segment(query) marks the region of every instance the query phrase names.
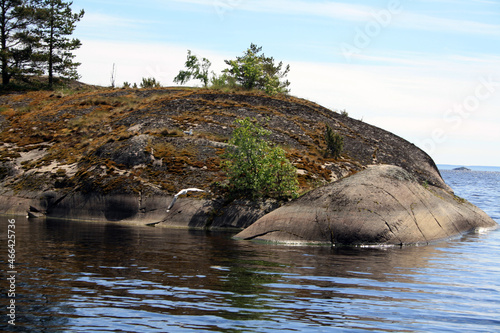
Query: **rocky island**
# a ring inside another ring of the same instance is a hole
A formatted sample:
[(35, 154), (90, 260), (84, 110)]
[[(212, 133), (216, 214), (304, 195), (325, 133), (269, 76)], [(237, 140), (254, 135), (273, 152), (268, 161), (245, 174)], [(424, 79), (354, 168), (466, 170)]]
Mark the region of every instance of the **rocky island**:
[[(256, 91), (225, 91), (210, 89), (173, 88), (138, 89), (82, 88), (76, 91), (38, 91), (0, 95), (0, 214), (27, 214), (32, 218), (41, 217), (134, 223), (161, 226), (210, 229), (225, 228), (243, 230), (236, 237), (270, 241), (353, 245), (429, 243), (479, 228), (494, 228), (497, 224), (482, 211), (465, 200), (457, 197), (443, 180), (433, 160), (418, 147), (391, 133), (302, 99), (280, 94), (272, 96)], [(275, 200), (252, 200), (228, 197), (223, 191), (226, 175), (220, 164), (237, 118), (255, 118), (271, 132), (270, 140), (284, 148), (288, 158), (297, 169), (301, 197), (290, 202)], [(344, 148), (340, 157), (329, 157), (324, 154), (326, 147), (324, 136), (326, 125), (344, 137)], [(166, 210), (177, 191), (191, 187), (205, 190), (180, 197), (170, 211)]]
[(466, 167), (458, 167), (453, 169), (455, 171), (472, 171), (472, 170)]

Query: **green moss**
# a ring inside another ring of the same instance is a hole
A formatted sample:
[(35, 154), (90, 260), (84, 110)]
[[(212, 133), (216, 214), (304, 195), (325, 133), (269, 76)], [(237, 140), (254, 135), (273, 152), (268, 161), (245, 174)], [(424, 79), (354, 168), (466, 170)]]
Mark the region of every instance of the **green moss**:
[(453, 197), (455, 201), (456, 201), (460, 204), (463, 204), (467, 202), (467, 200), (456, 195), (453, 196)]
[(49, 186), (51, 182), (46, 176), (32, 173), (23, 175), (11, 186), (13, 190), (17, 193), (28, 190), (29, 191), (39, 191), (43, 190)]

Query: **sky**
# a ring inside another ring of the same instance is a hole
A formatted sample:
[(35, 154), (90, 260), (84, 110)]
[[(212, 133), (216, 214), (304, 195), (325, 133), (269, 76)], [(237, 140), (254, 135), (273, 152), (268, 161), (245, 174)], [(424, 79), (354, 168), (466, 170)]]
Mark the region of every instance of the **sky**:
[[(175, 86), (173, 79), (184, 66), (188, 49), (200, 57), (207, 57), (212, 63), (212, 70), (218, 73), (226, 67), (224, 60), (239, 57), (253, 43), (262, 47), (265, 54), (290, 66), (291, 95), (310, 100), (333, 110), (345, 110), (352, 117), (392, 132), (422, 148), (439, 164), (500, 166), (500, 0), (358, 0), (341, 2), (325, 0), (109, 0), (73, 0), (73, 11), (85, 9), (85, 16), (77, 25), (74, 36), (82, 41), (82, 46), (76, 53), (82, 82), (110, 86), (114, 63), (116, 85), (121, 86), (124, 82), (139, 83), (143, 77), (153, 77), (164, 86)], [(201, 85), (196, 80), (187, 84), (192, 86)]]

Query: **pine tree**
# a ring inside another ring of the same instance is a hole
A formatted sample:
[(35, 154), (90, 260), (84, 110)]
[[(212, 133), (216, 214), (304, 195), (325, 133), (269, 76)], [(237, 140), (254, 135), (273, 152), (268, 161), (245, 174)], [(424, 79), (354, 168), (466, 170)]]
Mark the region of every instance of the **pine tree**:
[(20, 0), (0, 0), (0, 40), (1, 48), (0, 50), (2, 81), (3, 86), (8, 85), (12, 77), (18, 75), (27, 73), (32, 71), (29, 65), (32, 56), (33, 44), (37, 39), (30, 33), (29, 25), (33, 16), (33, 8), (29, 6), (28, 1)]
[(289, 92), (288, 86), (290, 85), (289, 81), (285, 79), (291, 67), (288, 65), (283, 69), (283, 62), (280, 61), (276, 66), (273, 57), (267, 57), (262, 53), (262, 48), (252, 43), (245, 53), (243, 57), (237, 57), (236, 60), (225, 60), (225, 63), (231, 67), (226, 70), (226, 74), (231, 76), (243, 87), (248, 90), (255, 89), (263, 90), (270, 94), (281, 93), (285, 93)]
[(327, 154), (331, 154), (333, 158), (337, 159), (341, 157), (341, 154), (343, 150), (344, 144), (344, 140), (343, 136), (338, 133), (337, 133), (328, 125), (326, 125), (325, 138), (325, 140), (327, 144)]
[(34, 33), (40, 38), (40, 42), (38, 46), (38, 52), (34, 60), (38, 63), (48, 72), (49, 84), (52, 87), (54, 79), (54, 74), (58, 74), (62, 77), (73, 79), (78, 79), (77, 67), (81, 64), (74, 61), (75, 56), (72, 51), (77, 50), (81, 45), (81, 41), (74, 38), (70, 38), (76, 27), (76, 23), (84, 16), (84, 9), (77, 13), (73, 13), (71, 7), (73, 3), (60, 0), (36, 0), (36, 16), (37, 26)]

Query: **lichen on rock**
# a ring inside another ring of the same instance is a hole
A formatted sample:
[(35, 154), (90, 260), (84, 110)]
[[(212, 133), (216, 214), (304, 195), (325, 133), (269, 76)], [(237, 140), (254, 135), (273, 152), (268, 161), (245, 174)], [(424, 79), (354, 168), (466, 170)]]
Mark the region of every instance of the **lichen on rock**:
[[(163, 225), (203, 228), (248, 228), (245, 238), (257, 237), (250, 232), (256, 219), (272, 221), (283, 208), (289, 216), (278, 219), (280, 224), (301, 215), (305, 221), (291, 222), (280, 232), (263, 231), (269, 239), (283, 238), (344, 244), (383, 242), (392, 244), (424, 241), (438, 237), (447, 237), (465, 230), (470, 220), (459, 217), (463, 210), (479, 211), (471, 205), (454, 200), (452, 190), (443, 180), (431, 157), (414, 145), (387, 131), (327, 109), (309, 101), (285, 95), (268, 95), (255, 91), (222, 92), (217, 90), (182, 88), (134, 89), (110, 89), (95, 87), (67, 93), (41, 91), (5, 94), (0, 97), (0, 213), (24, 213), (32, 208), (43, 212), (49, 217), (129, 222), (144, 224), (154, 222)], [(227, 177), (220, 165), (234, 127), (234, 119), (255, 118), (270, 132), (270, 140), (284, 149), (289, 160), (300, 171), (297, 176), (303, 197), (277, 210), (284, 202), (253, 202), (228, 200), (223, 190)], [(417, 197), (428, 200), (427, 209), (418, 201), (408, 203), (405, 210), (385, 216), (392, 198), (377, 188), (377, 182), (419, 189)], [(430, 221), (453, 217), (452, 229), (446, 227), (434, 236), (421, 226), (423, 237), (412, 238), (403, 231), (413, 229), (400, 222), (418, 213)], [(377, 170), (379, 164), (398, 166), (380, 175), (378, 180), (358, 194), (346, 195), (339, 187)], [(326, 156), (325, 130), (327, 126), (344, 138), (341, 156)], [(194, 186), (208, 192), (203, 195), (184, 197), (179, 202), (180, 208), (167, 214), (165, 210), (169, 198), (180, 190)], [(343, 229), (331, 221), (340, 221), (334, 213), (344, 211)], [(321, 197), (326, 188), (331, 188), (328, 199)], [(443, 204), (435, 204), (444, 200), (451, 211), (442, 210)], [(312, 207), (310, 203), (315, 196), (321, 199)], [(366, 220), (362, 225), (351, 222), (360, 218)]]

